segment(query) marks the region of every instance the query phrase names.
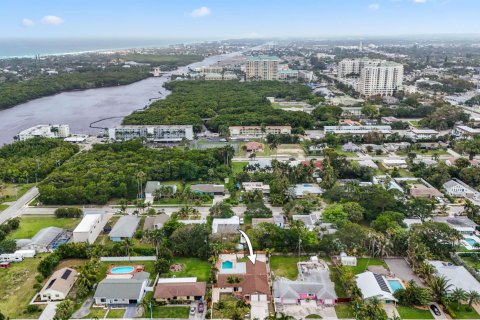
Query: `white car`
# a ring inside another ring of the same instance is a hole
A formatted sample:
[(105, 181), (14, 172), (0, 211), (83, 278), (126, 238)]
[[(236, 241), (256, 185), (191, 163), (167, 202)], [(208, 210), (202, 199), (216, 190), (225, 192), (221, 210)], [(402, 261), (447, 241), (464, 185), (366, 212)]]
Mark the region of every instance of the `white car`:
[(193, 305), (190, 309), (190, 315), (195, 315), (196, 313), (196, 309)]

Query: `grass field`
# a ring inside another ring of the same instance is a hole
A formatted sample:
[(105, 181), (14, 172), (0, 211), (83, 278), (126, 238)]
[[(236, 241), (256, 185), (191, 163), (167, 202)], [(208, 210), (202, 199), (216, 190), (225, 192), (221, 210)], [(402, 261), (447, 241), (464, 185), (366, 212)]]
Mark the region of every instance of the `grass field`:
[(57, 218), (53, 216), (48, 216), (43, 215), (39, 216), (24, 216), (21, 218), (20, 227), (16, 230), (8, 235), (8, 239), (27, 239), (31, 238), (41, 229), (52, 226), (66, 229), (73, 230), (80, 221), (80, 219), (70, 218)]
[[(152, 310), (152, 314), (153, 318), (177, 318), (188, 319), (189, 317), (189, 307), (185, 306), (161, 306), (157, 307), (153, 307)], [(148, 313), (147, 311), (144, 316), (146, 317), (150, 317), (150, 313), (148, 309)]]
[(358, 274), (367, 271), (367, 267), (370, 266), (375, 265), (382, 266), (388, 269), (387, 265), (386, 264), (383, 260), (375, 258), (358, 258), (357, 261), (357, 266), (353, 267), (345, 267), (347, 268), (351, 268), (355, 274)]
[(248, 162), (232, 162), (232, 168), (233, 174), (235, 174), (243, 172), (244, 167), (248, 165)]
[(432, 314), (429, 310), (423, 310), (411, 307), (401, 306), (397, 306), (397, 310), (399, 313), (401, 318), (404, 319), (434, 319), (433, 315)]
[(455, 319), (480, 319), (480, 315), (472, 308), (471, 312), (467, 310), (468, 306), (469, 305), (461, 305), (457, 310), (457, 307), (453, 304), (448, 305), (455, 314)]
[(9, 207), (9, 205), (1, 204), (0, 205), (0, 212), (4, 210)]
[(109, 310), (108, 315), (107, 313), (107, 318), (123, 318), (125, 311), (125, 309), (113, 309)]
[(338, 318), (341, 319), (351, 319), (355, 318), (355, 314), (352, 305), (349, 303), (342, 303), (335, 305), (335, 310)]
[(37, 266), (46, 254), (41, 254), (34, 258), (30, 258), (18, 263), (12, 263), (10, 268), (0, 270), (0, 310), (6, 317), (15, 318), (38, 318), (38, 314), (33, 314), (31, 315), (24, 313), (30, 301), (33, 297), (36, 291), (32, 286), (36, 283), (35, 276), (38, 274), (37, 270)]
[(293, 280), (297, 278), (298, 274), (297, 263), (300, 261), (305, 261), (309, 258), (305, 256), (301, 256), (300, 259), (296, 256), (270, 256), (270, 267), (272, 271), (277, 276), (284, 277)]
[(178, 263), (184, 265), (184, 270), (177, 272), (170, 272), (168, 276), (183, 277), (197, 277), (198, 281), (209, 281), (209, 276), (211, 265), (208, 261), (202, 260), (195, 258), (174, 258), (174, 263)]

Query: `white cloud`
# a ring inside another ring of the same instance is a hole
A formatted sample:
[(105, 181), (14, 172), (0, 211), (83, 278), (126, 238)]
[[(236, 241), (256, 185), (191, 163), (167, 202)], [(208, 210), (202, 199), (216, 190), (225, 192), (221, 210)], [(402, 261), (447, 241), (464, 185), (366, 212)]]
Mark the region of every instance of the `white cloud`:
[(376, 3), (373, 3), (371, 4), (367, 7), (371, 10), (375, 11), (380, 9), (380, 4)]
[(32, 20), (25, 18), (21, 20), (21, 22), (23, 26), (28, 27), (30, 27), (34, 25), (34, 22)]
[(429, 0), (413, 0), (414, 3), (425, 3)]
[(64, 21), (63, 19), (57, 16), (49, 15), (48, 16), (44, 16), (41, 20), (41, 23), (47, 25), (59, 25), (63, 23)]
[(194, 10), (190, 13), (190, 16), (195, 17), (202, 17), (207, 16), (211, 14), (211, 10), (207, 7), (203, 6)]

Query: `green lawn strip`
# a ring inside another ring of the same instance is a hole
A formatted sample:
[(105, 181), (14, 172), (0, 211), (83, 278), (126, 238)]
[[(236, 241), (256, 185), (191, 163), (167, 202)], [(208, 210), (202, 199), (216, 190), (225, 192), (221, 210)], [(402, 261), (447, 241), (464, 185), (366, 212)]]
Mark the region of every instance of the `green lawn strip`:
[(432, 314), (429, 310), (425, 310), (419, 309), (413, 307), (401, 306), (397, 305), (397, 310), (399, 314), (402, 319), (434, 319), (433, 315)]
[(312, 314), (305, 317), (307, 319), (322, 319), (322, 317), (320, 315)]
[(454, 318), (452, 315), (452, 318), (457, 319), (480, 319), (480, 315), (473, 308), (469, 311), (468, 309), (467, 311), (468, 305), (461, 304), (457, 309), (457, 306), (453, 304), (449, 304), (449, 309), (453, 311), (455, 314)]
[(94, 318), (103, 319), (105, 315), (107, 310), (106, 310), (102, 308), (92, 308), (91, 307), (90, 312), (86, 318)]
[(341, 319), (351, 319), (355, 318), (355, 315), (352, 304), (350, 303), (341, 303), (335, 305), (335, 310), (338, 318)]
[[(153, 318), (181, 318), (188, 319), (189, 317), (189, 307), (187, 306), (158, 306), (152, 308), (152, 314)], [(148, 311), (145, 315), (145, 317), (150, 317), (150, 314), (149, 309)]]
[(357, 157), (357, 154), (353, 152), (349, 152), (343, 151), (342, 146), (338, 146), (333, 149), (340, 155), (342, 155), (348, 157)]
[(6, 317), (15, 318), (38, 318), (35, 314), (30, 315), (25, 312), (30, 301), (33, 297), (36, 291), (32, 286), (36, 283), (35, 276), (38, 274), (37, 269), (39, 262), (48, 254), (40, 254), (33, 258), (29, 258), (17, 263), (12, 263), (10, 268), (0, 270), (0, 310)]
[(211, 267), (211, 264), (207, 261), (196, 258), (174, 258), (173, 263), (178, 263), (184, 265), (184, 270), (177, 272), (171, 272), (167, 275), (170, 277), (197, 277), (197, 281), (208, 281)]
[(20, 227), (16, 230), (8, 235), (8, 239), (30, 239), (40, 230), (47, 227), (58, 227), (70, 230), (73, 230), (80, 221), (80, 219), (70, 218), (57, 218), (54, 216), (49, 216), (41, 215), (37, 216), (31, 215), (33, 216), (24, 216), (21, 218)]
[(376, 265), (377, 266), (382, 266), (388, 269), (387, 265), (386, 264), (383, 260), (375, 258), (358, 258), (357, 261), (357, 266), (353, 267), (345, 267), (347, 268), (351, 268), (354, 273), (357, 274), (367, 271), (368, 266)]
[(272, 256), (270, 259), (270, 267), (272, 271), (276, 276), (283, 277), (293, 280), (297, 278), (298, 274), (297, 263), (300, 261), (304, 261), (308, 260), (308, 257), (304, 256), (299, 257), (295, 256)]
[(110, 309), (107, 315), (107, 318), (123, 318), (124, 314), (126, 310), (124, 309)]
[(0, 204), (0, 212), (8, 208), (10, 206), (5, 204)]

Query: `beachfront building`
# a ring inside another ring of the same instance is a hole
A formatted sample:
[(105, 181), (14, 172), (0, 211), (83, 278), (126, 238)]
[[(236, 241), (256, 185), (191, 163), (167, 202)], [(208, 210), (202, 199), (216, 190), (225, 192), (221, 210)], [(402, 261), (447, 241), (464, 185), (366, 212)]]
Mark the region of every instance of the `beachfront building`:
[(82, 220), (73, 231), (73, 242), (77, 243), (80, 242), (87, 242), (85, 243), (93, 244), (105, 226), (108, 221), (108, 216), (106, 212), (100, 211), (84, 211), (84, 216)]
[(69, 125), (59, 124), (52, 125), (38, 125), (24, 130), (17, 134), (14, 138), (16, 140), (24, 141), (29, 139), (42, 137), (49, 138), (66, 138), (70, 136)]
[(165, 143), (180, 142), (184, 139), (190, 140), (194, 140), (193, 125), (123, 125), (108, 129), (109, 139), (117, 141), (123, 141), (135, 139), (145, 139), (152, 142), (161, 142)]
[(280, 61), (279, 57), (262, 55), (260, 56), (253, 56), (247, 57), (246, 64), (246, 80), (254, 81), (255, 80), (278, 80), (278, 68)]
[(252, 138), (263, 138), (270, 134), (276, 135), (281, 134), (291, 134), (291, 126), (265, 126), (263, 130), (261, 126), (229, 126), (230, 138), (243, 138), (247, 139)]

